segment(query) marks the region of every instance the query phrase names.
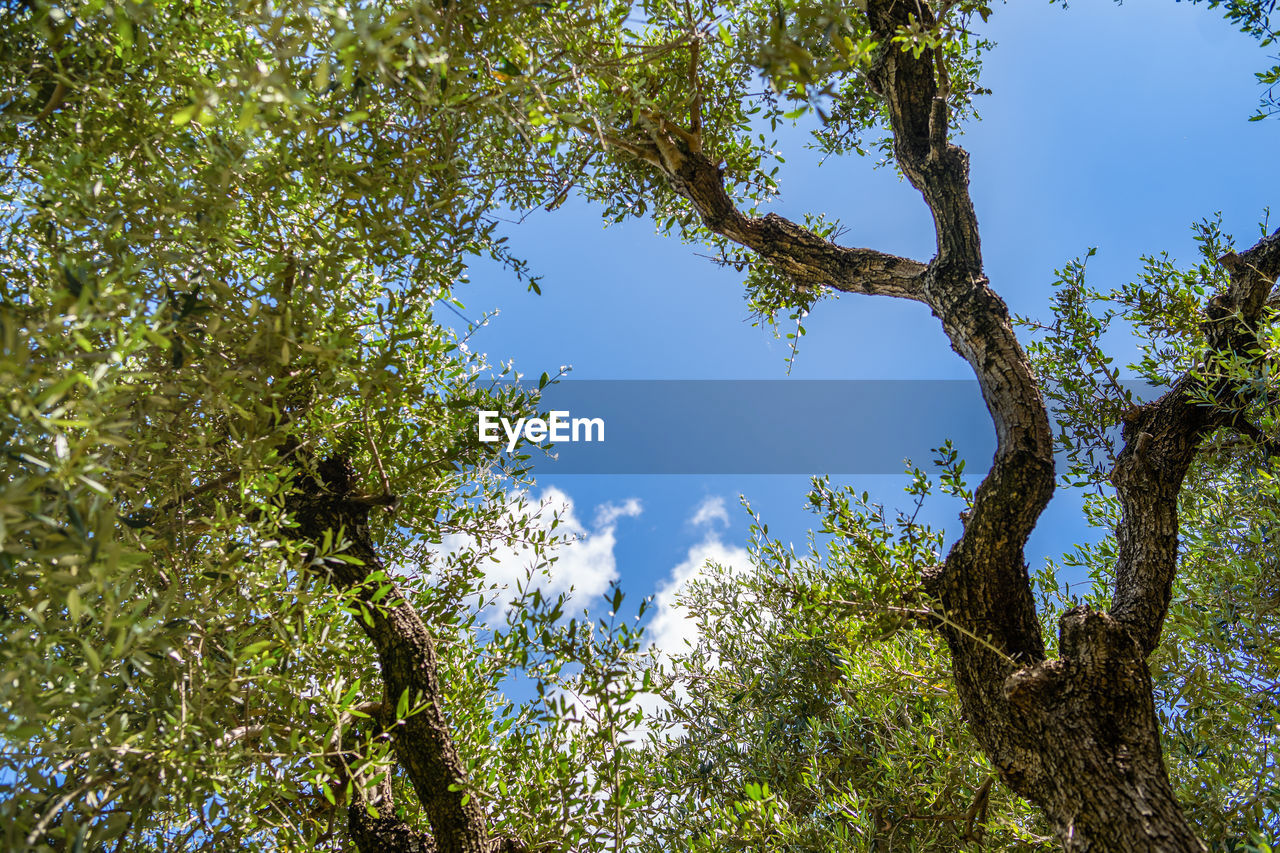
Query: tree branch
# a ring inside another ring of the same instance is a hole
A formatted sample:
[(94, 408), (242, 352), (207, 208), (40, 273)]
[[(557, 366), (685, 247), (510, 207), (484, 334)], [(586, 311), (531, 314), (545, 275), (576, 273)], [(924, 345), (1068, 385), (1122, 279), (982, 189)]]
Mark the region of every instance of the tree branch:
[(954, 636), (990, 636), (993, 645), (1018, 660), (1040, 660), (1045, 652), (1021, 549), (1052, 493), (1054, 481), (1051, 430), (1037, 381), (1014, 333), (1005, 304), (989, 286), (983, 270), (977, 221), (968, 190), (968, 154), (947, 141), (946, 90), (935, 81), (940, 64), (931, 49), (915, 55), (892, 42), (917, 13), (926, 27), (933, 24), (927, 4), (872, 0), (866, 13), (882, 50), (868, 78), (888, 106), (898, 164), (929, 205), (936, 226), (937, 254), (929, 265), (873, 250), (839, 246), (780, 216), (749, 217), (740, 212), (726, 191), (722, 169), (702, 151), (701, 132), (684, 130), (662, 115), (641, 109), (636, 124), (643, 138), (579, 124), (579, 130), (656, 167), (675, 191), (690, 201), (708, 229), (752, 250), (801, 286), (925, 301), (939, 318), (953, 346), (973, 367), (995, 425), (998, 447), (992, 470), (978, 490), (968, 528), (943, 568), (925, 578), (930, 592), (942, 598), (948, 617), (965, 629)]
[[(396, 817), (393, 791), (389, 772), (385, 773), (371, 785), (352, 770), (351, 765), (360, 757), (351, 753), (350, 761), (345, 757), (337, 763), (341, 775), (350, 777), (352, 782), (352, 799), (348, 806), (348, 831), (359, 853), (436, 853), (437, 847), (431, 836), (415, 829), (406, 822)], [(382, 713), (377, 720), (384, 723), (388, 715)]]
[(606, 146), (621, 150), (658, 168), (676, 191), (689, 200), (708, 229), (754, 251), (802, 287), (828, 288), (844, 292), (897, 297), (920, 301), (924, 298), (921, 288), (924, 263), (869, 249), (840, 246), (783, 217), (771, 213), (759, 218), (741, 214), (725, 189), (723, 169), (702, 153), (701, 131), (687, 131), (661, 116), (649, 114), (642, 117), (642, 126), (648, 138), (641, 143), (612, 133), (596, 132), (597, 138)]
[[(1123, 429), (1124, 447), (1111, 474), (1123, 512), (1117, 528), (1118, 557), (1111, 616), (1131, 629), (1144, 655), (1149, 655), (1158, 643), (1170, 601), (1177, 564), (1178, 525), (1177, 502), (1181, 484), (1204, 438), (1217, 426), (1238, 426), (1231, 410), (1217, 410), (1201, 402), (1206, 395), (1222, 400), (1234, 391), (1228, 378), (1206, 388), (1202, 380), (1184, 375), (1164, 396), (1139, 408)], [(1220, 352), (1246, 357), (1255, 345), (1258, 324), (1267, 299), (1280, 273), (1280, 228), (1241, 254), (1229, 253), (1218, 260), (1231, 276), (1226, 290), (1208, 300), (1206, 331), (1209, 342), (1206, 359)]]

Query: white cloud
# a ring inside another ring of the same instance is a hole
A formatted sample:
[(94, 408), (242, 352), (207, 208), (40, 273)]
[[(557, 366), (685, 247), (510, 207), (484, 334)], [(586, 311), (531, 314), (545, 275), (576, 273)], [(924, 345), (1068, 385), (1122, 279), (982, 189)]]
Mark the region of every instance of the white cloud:
[[(708, 562), (720, 565), (732, 573), (744, 573), (750, 566), (749, 554), (743, 547), (723, 543), (715, 530), (708, 530), (702, 541), (690, 548), (684, 560), (673, 568), (668, 578), (659, 588), (655, 596), (656, 611), (646, 630), (652, 644), (666, 655), (678, 654), (686, 651), (698, 641), (698, 627), (678, 599), (690, 581), (705, 573)], [(728, 521), (723, 499), (713, 497), (703, 501), (690, 520), (693, 525), (703, 526), (717, 520)]]
[[(640, 502), (632, 497), (619, 505), (605, 504), (596, 508), (594, 522), (589, 526), (580, 519), (573, 499), (561, 489), (547, 487), (535, 501), (527, 495), (510, 495), (507, 510), (514, 520), (527, 522), (537, 529), (551, 531), (553, 519), (560, 520), (553, 533), (560, 540), (548, 550), (557, 559), (548, 568), (534, 576), (529, 582), (548, 598), (571, 591), (580, 606), (592, 605), (618, 578), (615, 550), (617, 521), (621, 518), (638, 516), (643, 511)], [(510, 601), (517, 586), (525, 582), (537, 558), (532, 548), (521, 544), (496, 546), (490, 559), (486, 559), (482, 566), (486, 585), (512, 591), (499, 597), (499, 601)], [(474, 548), (476, 544), (469, 536), (456, 535), (445, 537), (441, 549), (448, 552)], [(491, 618), (501, 615), (493, 612)]]
[(719, 496), (709, 496), (699, 505), (689, 523), (695, 526), (710, 526), (717, 522), (723, 526), (729, 526), (729, 518), (724, 498)]
[[(750, 556), (746, 549), (722, 542), (716, 530), (708, 528), (702, 541), (689, 548), (684, 559), (672, 569), (668, 577), (659, 587), (654, 598), (656, 612), (646, 627), (646, 634), (661, 663), (669, 663), (671, 656), (689, 652), (698, 643), (699, 627), (680, 600), (689, 583), (699, 577), (707, 574), (708, 564), (715, 564), (732, 574), (745, 574), (750, 566)], [(698, 507), (689, 522), (696, 526), (709, 526), (711, 521), (728, 522), (723, 499), (709, 498)], [(667, 702), (655, 694), (643, 694), (635, 698), (649, 719), (654, 719), (666, 709)], [(684, 728), (678, 724), (672, 734), (677, 733)], [(683, 686), (676, 686), (677, 692), (683, 692)], [(645, 725), (638, 734), (647, 730)]]
[(635, 498), (629, 498), (620, 505), (606, 504), (597, 507), (595, 526), (601, 528), (611, 525), (620, 517), (637, 517), (642, 513), (641, 502)]
[(712, 533), (706, 539), (689, 549), (685, 560), (673, 568), (669, 577), (659, 589), (655, 597), (656, 612), (647, 629), (651, 642), (661, 651), (669, 655), (685, 652), (698, 641), (698, 627), (678, 601), (684, 589), (691, 580), (705, 573), (707, 564), (714, 563), (725, 567), (734, 573), (745, 571), (750, 563), (746, 549), (721, 543)]

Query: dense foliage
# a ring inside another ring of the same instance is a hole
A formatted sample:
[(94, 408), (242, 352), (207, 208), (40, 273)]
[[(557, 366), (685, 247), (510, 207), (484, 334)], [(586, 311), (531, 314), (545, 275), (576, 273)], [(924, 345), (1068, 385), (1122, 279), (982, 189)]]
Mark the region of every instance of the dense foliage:
[[(388, 742), (365, 724), (384, 700), (375, 657), (361, 633), (362, 605), (323, 581), (326, 561), (344, 561), (344, 529), (305, 542), (288, 518), (295, 476), (338, 454), (353, 464), (374, 508), (370, 524), (396, 580), (435, 629), (452, 725), (463, 743), (478, 790), (503, 791), (505, 821), (530, 842), (594, 831), (589, 796), (568, 821), (548, 820), (583, 783), (578, 731), (543, 703), (516, 709), (496, 687), (517, 656), (537, 683), (567, 689), (580, 677), (558, 674), (578, 657), (606, 667), (609, 641), (628, 651), (629, 635), (559, 625), (551, 602), (515, 608), (514, 628), (499, 623), (480, 646), (475, 599), (486, 552), (517, 539), (544, 569), (549, 534), (509, 507), (510, 463), (494, 458), (466, 427), (476, 406), (522, 406), (521, 392), (490, 383), (495, 372), (432, 316), (478, 253), (510, 262), (487, 214), (512, 177), (485, 171), (503, 140), (502, 88), (489, 54), (522, 26), (523, 4), (467, 12), (377, 4), (299, 7), (234, 2), (46, 5), (14, 10), (2, 34), (5, 169), (0, 317), (4, 487), (0, 508), (3, 730), (0, 819), (8, 848), (221, 849), (342, 847), (346, 821), (334, 807), (389, 764)], [(437, 543), (452, 533), (474, 544), (444, 555)], [(411, 712), (414, 696), (391, 696), (398, 717)], [(616, 680), (591, 680), (586, 694), (617, 688)], [(526, 661), (539, 642), (561, 654)], [(564, 759), (513, 771), (560, 749)]]

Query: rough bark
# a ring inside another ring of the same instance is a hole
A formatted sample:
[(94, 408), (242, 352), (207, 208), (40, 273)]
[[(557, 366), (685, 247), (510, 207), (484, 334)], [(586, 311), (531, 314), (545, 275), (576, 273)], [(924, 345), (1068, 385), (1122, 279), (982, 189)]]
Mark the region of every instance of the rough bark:
[[(1159, 400), (1139, 409), (1124, 428), (1124, 445), (1114, 475), (1123, 511), (1114, 604), (1108, 615), (1077, 607), (1060, 618), (1058, 657), (1047, 658), (1024, 558), (1024, 545), (1054, 489), (1052, 434), (1037, 379), (1013, 331), (1006, 307), (984, 275), (978, 225), (968, 188), (968, 154), (948, 141), (945, 75), (928, 49), (916, 56), (893, 45), (892, 37), (916, 15), (931, 25), (929, 6), (903, 0), (869, 0), (865, 14), (882, 49), (866, 81), (888, 106), (897, 163), (933, 213), (937, 252), (928, 265), (866, 249), (844, 249), (776, 215), (748, 218), (735, 209), (714, 162), (702, 153), (700, 135), (649, 114), (642, 124), (646, 138), (606, 135), (604, 142), (651, 163), (693, 206), (709, 229), (757, 252), (799, 284), (919, 300), (931, 306), (954, 348), (973, 368), (995, 426), (997, 449), (991, 470), (978, 489), (964, 532), (941, 567), (922, 580), (943, 614), (938, 627), (949, 645), (957, 690), (970, 727), (1006, 784), (1043, 810), (1067, 851), (1198, 852), (1204, 849), (1178, 807), (1164, 765), (1146, 658), (1158, 641), (1176, 569), (1178, 491), (1202, 438), (1224, 420), (1213, 409), (1191, 403), (1192, 379), (1185, 379)], [(1232, 273), (1232, 287), (1210, 303), (1210, 349), (1243, 353), (1280, 267), (1279, 231), (1247, 252), (1222, 259)]]
[(390, 786), (384, 782), (369, 794), (380, 816), (372, 818), (358, 798), (347, 815), (352, 836), (362, 851), (437, 851), (441, 853), (494, 853), (524, 849), (516, 840), (490, 838), (478, 798), (467, 795), (468, 780), (445, 717), (434, 640), (416, 611), (394, 582), (370, 578), (384, 568), (370, 537), (367, 514), (378, 501), (357, 496), (353, 471), (345, 459), (334, 456), (318, 465), (318, 477), (303, 475), (297, 479), (290, 504), (301, 538), (319, 542), (328, 532), (349, 542), (342, 555), (358, 559), (361, 565), (330, 559), (322, 570), (336, 587), (352, 592), (369, 617), (359, 622), (378, 654), (384, 689), (384, 705), (392, 709), (405, 692), (416, 712), (390, 726), (397, 760), (407, 774), (430, 822), (430, 835), (418, 831), (393, 817)]
[(360, 853), (436, 853), (437, 848), (431, 836), (417, 830), (407, 823), (395, 817), (394, 801), (389, 778), (384, 777), (373, 786), (367, 788), (362, 785), (354, 786), (356, 793), (348, 807), (348, 833)]

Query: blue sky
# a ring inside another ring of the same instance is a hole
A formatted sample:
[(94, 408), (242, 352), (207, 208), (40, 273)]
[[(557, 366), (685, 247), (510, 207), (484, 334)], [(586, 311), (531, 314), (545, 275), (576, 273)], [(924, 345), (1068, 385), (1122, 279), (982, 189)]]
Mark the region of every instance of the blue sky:
[[(1141, 254), (1165, 251), (1180, 261), (1194, 258), (1190, 224), (1221, 210), (1227, 230), (1249, 246), (1266, 205), (1277, 201), (1271, 165), (1280, 146), (1280, 119), (1248, 123), (1260, 95), (1252, 74), (1265, 66), (1265, 51), (1203, 6), (1152, 0), (1081, 0), (1066, 10), (1040, 1), (998, 6), (984, 32), (998, 44), (987, 57), (984, 83), (994, 91), (978, 103), (981, 117), (959, 141), (971, 152), (972, 192), (981, 225), (988, 275), (1015, 313), (1047, 318), (1053, 269), (1097, 246), (1088, 268), (1095, 285), (1114, 285), (1136, 278)], [(497, 267), (478, 265), (458, 294), (472, 317), (499, 308), (500, 315), (471, 338), (471, 346), (534, 377), (570, 364), (577, 379), (784, 379), (786, 344), (750, 324), (739, 277), (706, 261), (698, 248), (656, 235), (645, 220), (603, 228), (599, 210), (572, 199), (555, 213), (539, 212), (507, 230), (514, 248), (542, 278), (542, 296), (532, 294)], [(632, 598), (667, 590), (701, 558), (742, 559), (748, 520), (736, 503), (744, 493), (780, 539), (801, 542), (813, 519), (804, 510), (805, 476), (575, 475), (544, 479), (533, 492), (571, 502), (575, 528), (591, 546), (564, 558), (559, 577), (589, 587), (604, 576), (617, 577)], [(935, 319), (922, 306), (883, 298), (847, 297), (819, 302), (791, 376), (796, 379), (969, 379), (968, 366), (952, 352)], [(915, 190), (866, 158), (831, 159), (820, 166), (802, 127), (782, 134), (781, 196), (771, 209), (795, 217), (822, 210), (848, 228), (842, 241), (927, 260), (933, 249), (931, 217)], [(1033, 567), (1091, 533), (1081, 524), (1075, 496), (1060, 493), (1043, 518), (1027, 552)], [(902, 477), (841, 477), (890, 505), (906, 505)], [(932, 522), (956, 528), (958, 505), (939, 499), (926, 509)], [(969, 469), (978, 476), (991, 460), (970, 458)], [(838, 442), (840, 435), (804, 436), (804, 440)], [(948, 438), (946, 422), (937, 423), (937, 441)]]

